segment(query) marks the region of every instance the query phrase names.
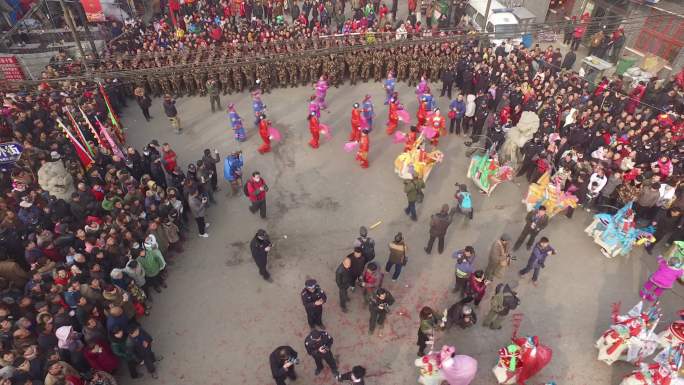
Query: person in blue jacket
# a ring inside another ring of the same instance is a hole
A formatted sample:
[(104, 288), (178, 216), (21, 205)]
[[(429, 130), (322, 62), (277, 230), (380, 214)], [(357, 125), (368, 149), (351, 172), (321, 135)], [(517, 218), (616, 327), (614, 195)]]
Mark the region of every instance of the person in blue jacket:
[(255, 116), (255, 120), (254, 123), (255, 127), (258, 127), (260, 119), (258, 118), (265, 113), (266, 107), (261, 99), (261, 94), (259, 90), (255, 90), (257, 91), (252, 92), (252, 105)]
[(241, 151), (236, 151), (227, 156), (224, 160), (224, 179), (230, 183), (233, 196), (237, 195), (240, 189), (242, 182), (242, 168), (244, 163), (242, 153)]
[(373, 120), (375, 115), (374, 110), (373, 104), (371, 100), (371, 96), (367, 94), (364, 98), (362, 105), (362, 116), (366, 121), (368, 125), (368, 132), (372, 131), (373, 125)]
[(449, 132), (459, 135), (461, 134), (461, 127), (462, 123), (465, 113), (466, 108), (464, 99), (462, 94), (459, 94), (456, 99), (453, 100), (450, 105), (449, 118), (450, 116), (450, 123)]
[(386, 94), (386, 99), (384, 103), (386, 105), (388, 105), (390, 100), (392, 97), (394, 93), (396, 82), (396, 81), (392, 73), (392, 71), (389, 71), (387, 77), (387, 78), (384, 82), (384, 86)]
[(228, 107), (230, 123), (232, 128), (234, 131), (234, 137), (238, 142), (242, 142), (246, 140), (246, 136), (245, 132), (241, 118), (237, 112), (233, 103), (231, 103)]

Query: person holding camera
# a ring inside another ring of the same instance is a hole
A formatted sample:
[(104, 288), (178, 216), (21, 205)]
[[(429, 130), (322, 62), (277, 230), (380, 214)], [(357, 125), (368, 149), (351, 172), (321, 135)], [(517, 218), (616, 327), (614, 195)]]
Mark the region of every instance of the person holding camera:
[(288, 378), (295, 381), (297, 377), (295, 370), (295, 365), (299, 363), (298, 354), (291, 346), (280, 346), (273, 351), (269, 356), (269, 360), (273, 378), (275, 379), (276, 385), (286, 385), (285, 379)]
[(268, 187), (258, 171), (254, 171), (251, 177), (248, 181), (245, 187), (248, 198), (251, 202), (251, 206), (249, 208), (252, 213), (256, 213), (257, 209), (259, 211), (261, 218), (266, 218), (266, 192), (268, 191)]
[(268, 282), (273, 282), (267, 269), (267, 255), (270, 250), (272, 245), (268, 235), (265, 230), (259, 229), (250, 243), (250, 249), (254, 260), (259, 270), (259, 274)]
[(339, 373), (337, 369), (337, 364), (331, 351), (331, 347), (333, 343), (333, 338), (325, 331), (313, 330), (305, 339), (304, 343), (308, 354), (313, 357), (316, 365), (315, 374), (317, 376), (323, 371), (323, 365), (322, 361), (325, 360), (333, 373), (334, 377), (338, 377)]
[(205, 196), (200, 196), (198, 189), (193, 189), (189, 195), (188, 204), (197, 224), (199, 235), (201, 237), (206, 238), (210, 235), (206, 232), (206, 228), (210, 224), (205, 222), (205, 215), (206, 207), (208, 203), (208, 198)]
[(369, 327), (369, 335), (372, 335), (377, 324), (382, 329), (384, 326), (385, 319), (390, 310), (390, 306), (394, 304), (395, 300), (389, 291), (383, 288), (378, 288), (369, 300), (369, 310), (370, 314)]
[(176, 101), (169, 94), (165, 94), (163, 102), (163, 108), (165, 113), (169, 120), (172, 127), (178, 135), (182, 130), (181, 126), (180, 117), (178, 116), (178, 112), (176, 106), (175, 107)]

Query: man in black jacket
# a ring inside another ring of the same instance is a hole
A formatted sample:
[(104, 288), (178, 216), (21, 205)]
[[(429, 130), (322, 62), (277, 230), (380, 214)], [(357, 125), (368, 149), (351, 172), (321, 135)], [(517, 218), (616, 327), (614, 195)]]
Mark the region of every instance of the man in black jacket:
[(442, 82), (442, 87), (440, 97), (446, 96), (451, 100), (452, 96), (452, 88), (454, 81), (454, 71), (453, 67), (449, 67), (443, 71), (441, 78)]
[(273, 282), (267, 269), (267, 255), (271, 248), (271, 243), (265, 230), (259, 229), (250, 244), (250, 249), (254, 260), (259, 270), (260, 275), (268, 282)]
[(269, 359), (271, 369), (273, 377), (276, 381), (276, 385), (286, 385), (285, 379), (289, 377), (292, 381), (297, 379), (294, 366), (298, 362), (297, 353), (291, 346), (281, 346), (277, 348), (270, 354)]
[(349, 257), (345, 257), (343, 261), (338, 267), (336, 271), (335, 276), (336, 283), (339, 289), (340, 304), (342, 311), (346, 313), (347, 311), (346, 303), (349, 301), (349, 298), (347, 290), (354, 285), (354, 281), (352, 277), (351, 266), (352, 268), (352, 262)]
[(538, 209), (530, 211), (526, 216), (525, 220), (526, 222), (524, 227), (520, 235), (513, 246), (514, 251), (518, 250), (527, 237), (528, 239), (526, 246), (528, 250), (531, 249), (536, 237), (548, 224), (548, 216), (546, 213), (546, 207), (542, 205)]
[(369, 301), (370, 320), (369, 321), (369, 335), (373, 333), (377, 324), (381, 329), (383, 328), (386, 315), (390, 310), (390, 306), (394, 304), (395, 300), (389, 291), (383, 288), (378, 288)]
[(440, 212), (432, 215), (430, 225), (428, 244), (424, 250), (427, 254), (431, 253), (435, 239), (438, 239), (438, 251), (441, 255), (444, 249), (444, 240), (447, 230), (453, 219), (454, 212), (450, 213), (448, 204), (444, 204), (442, 207)]
[(332, 353), (331, 349), (333, 342), (333, 338), (325, 331), (313, 330), (305, 339), (304, 343), (308, 354), (313, 357), (316, 365), (315, 374), (316, 376), (320, 374), (323, 369), (323, 365), (322, 361), (325, 360), (332, 372), (334, 377), (338, 377), (339, 373), (337, 369), (337, 365)]
[(164, 95), (163, 107), (164, 111), (176, 133), (180, 134), (182, 130), (181, 125), (180, 119), (175, 105), (176, 101), (168, 94)]

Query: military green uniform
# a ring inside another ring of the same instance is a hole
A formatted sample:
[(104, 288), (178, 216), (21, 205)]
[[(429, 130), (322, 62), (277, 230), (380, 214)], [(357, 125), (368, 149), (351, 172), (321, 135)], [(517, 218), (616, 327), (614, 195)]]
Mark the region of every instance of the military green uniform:
[(281, 60), (281, 61), (278, 62), (277, 68), (278, 78), (278, 82), (280, 87), (286, 87), (288, 82), (288, 63)]
[(321, 63), (317, 60), (314, 57), (314, 60), (311, 60), (310, 63), (309, 68), (309, 72), (310, 76), (309, 77), (311, 82), (314, 83), (319, 79), (320, 75), (320, 67)]
[[(294, 88), (298, 86), (299, 81), (298, 77), (299, 69), (300, 64), (301, 66), (301, 61), (299, 60), (295, 59), (286, 63), (289, 67), (290, 86)], [(305, 72), (307, 71), (302, 71)]]
[(355, 85), (356, 84), (359, 71), (359, 63), (358, 58), (353, 51), (352, 53), (347, 53), (346, 58), (347, 64), (349, 71), (349, 77), (351, 85)]
[(232, 93), (232, 78), (231, 69), (229, 68), (224, 68), (220, 73), (219, 79), (221, 84), (221, 88), (223, 95), (227, 95), (228, 93)]
[(371, 75), (372, 64), (372, 59), (371, 54), (367, 52), (360, 57), (361, 63), (361, 75), (363, 82), (367, 82), (369, 79)]
[(232, 76), (233, 74), (233, 82), (234, 90), (238, 93), (239, 93), (243, 92), (244, 88), (244, 84), (243, 71), (238, 67), (233, 67)]
[(153, 76), (148, 79), (150, 84), (152, 93), (154, 97), (157, 97), (161, 96), (161, 92), (162, 88), (160, 82), (160, 80), (158, 76)]
[(420, 65), (417, 54), (415, 54), (412, 58), (409, 63), (409, 76), (408, 85), (411, 86), (416, 86), (418, 83), (420, 75)]
[(161, 84), (162, 90), (164, 94), (171, 94), (173, 93), (172, 89), (171, 80), (171, 75), (169, 74), (164, 74), (162, 78), (162, 82)]
[(190, 96), (194, 96), (196, 92), (196, 84), (194, 79), (191, 73), (187, 72), (183, 74), (183, 81), (187, 89), (187, 94)]
[(255, 66), (254, 64), (250, 64), (242, 67), (248, 87), (250, 90), (253, 86), (254, 87), (256, 81), (255, 72)]
[(181, 72), (174, 72), (172, 78), (172, 83), (174, 90), (174, 92), (177, 97), (181, 97), (185, 95), (184, 85), (183, 81), (182, 74)]

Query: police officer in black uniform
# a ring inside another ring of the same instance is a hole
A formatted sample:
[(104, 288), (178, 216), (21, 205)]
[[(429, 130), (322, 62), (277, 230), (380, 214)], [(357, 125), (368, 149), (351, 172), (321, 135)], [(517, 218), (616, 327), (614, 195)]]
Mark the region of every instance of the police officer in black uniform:
[(305, 346), (307, 353), (313, 357), (316, 365), (315, 375), (319, 375), (323, 369), (322, 361), (325, 360), (336, 378), (339, 374), (336, 362), (331, 351), (331, 347), (333, 343), (333, 338), (325, 331), (313, 330), (305, 339)]
[(297, 357), (298, 355), (296, 351), (290, 346), (280, 346), (271, 353), (269, 357), (269, 361), (273, 378), (275, 379), (276, 385), (286, 385), (285, 379), (289, 377), (292, 381), (297, 379), (295, 371), (295, 365), (300, 362)]
[(268, 235), (265, 230), (259, 229), (250, 244), (250, 249), (254, 260), (259, 270), (259, 272), (263, 279), (269, 282), (273, 282), (273, 281), (267, 269), (267, 255), (271, 248), (271, 243)]
[(315, 279), (309, 279), (305, 281), (305, 287), (301, 293), (301, 297), (307, 316), (307, 320), (310, 327), (313, 331), (318, 326), (323, 330), (325, 327), (322, 322), (322, 318), (323, 304), (327, 302), (327, 297), (324, 291), (320, 287)]

